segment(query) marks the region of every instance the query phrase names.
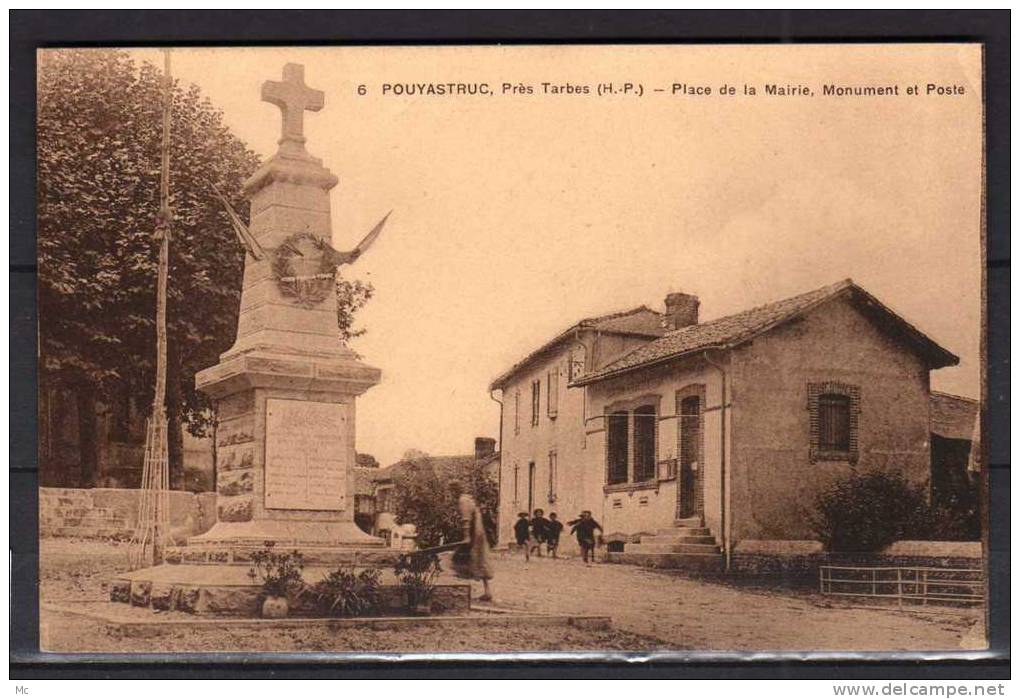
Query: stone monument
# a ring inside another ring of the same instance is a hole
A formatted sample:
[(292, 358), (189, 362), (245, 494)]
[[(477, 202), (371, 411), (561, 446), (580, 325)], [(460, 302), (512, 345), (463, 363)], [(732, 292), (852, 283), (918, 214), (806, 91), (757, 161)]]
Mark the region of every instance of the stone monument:
[(262, 261), (247, 255), (236, 341), (216, 365), (197, 374), (196, 387), (216, 402), (218, 422), (216, 440), (218, 523), (208, 532), (189, 541), (189, 546), (211, 547), (275, 542), (280, 545), (321, 547), (382, 546), (383, 542), (362, 532), (354, 523), (353, 470), (355, 458), (355, 398), (380, 380), (379, 370), (361, 363), (338, 338), (335, 265), (346, 260), (331, 248), (330, 191), (339, 180), (306, 150), (302, 114), (323, 108), (324, 94), (305, 85), (302, 65), (286, 64), (283, 81), (265, 81), (261, 98), (280, 107), (283, 116), (279, 150), (243, 186), (251, 205), (251, 232), (268, 254)]
[[(260, 584), (248, 576), (252, 553), (271, 541), (278, 551), (300, 550), (312, 579), (337, 565), (380, 566), (394, 561), (398, 553), (354, 524), (355, 398), (380, 380), (380, 371), (359, 361), (339, 339), (335, 277), (337, 265), (356, 260), (366, 242), (347, 254), (332, 249), (329, 192), (339, 180), (306, 150), (303, 129), (304, 110), (319, 111), (324, 105), (323, 93), (305, 86), (303, 66), (285, 65), (282, 81), (265, 81), (261, 98), (281, 108), (283, 125), (278, 151), (243, 186), (252, 206), (250, 231), (264, 255), (250, 249), (246, 259), (236, 340), (216, 365), (196, 374), (196, 387), (214, 400), (217, 413), (216, 450), (217, 522), (208, 532), (189, 538), (187, 545), (167, 548), (166, 564), (124, 574), (111, 583), (111, 599), (140, 606), (208, 613), (255, 613)], [(378, 234), (381, 224), (365, 240)]]

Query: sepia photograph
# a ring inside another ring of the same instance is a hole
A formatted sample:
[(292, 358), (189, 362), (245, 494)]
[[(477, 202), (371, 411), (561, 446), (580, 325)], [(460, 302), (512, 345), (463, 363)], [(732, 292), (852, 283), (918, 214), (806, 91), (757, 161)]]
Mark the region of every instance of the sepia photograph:
[(39, 643), (43, 653), (162, 654), (205, 653), (387, 654), (439, 658), (478, 653), (561, 657), (589, 653), (681, 658), (700, 653), (980, 653), (988, 650), (988, 487), (981, 418), (986, 399), (984, 67), (981, 43), (822, 43), (45, 47), (36, 51)]

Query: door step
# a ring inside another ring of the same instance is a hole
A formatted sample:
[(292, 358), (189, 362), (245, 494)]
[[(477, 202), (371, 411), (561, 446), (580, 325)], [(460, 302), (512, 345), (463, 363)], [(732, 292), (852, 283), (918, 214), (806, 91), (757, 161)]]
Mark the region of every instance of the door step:
[(713, 543), (682, 544), (678, 543), (658, 543), (656, 542), (646, 543), (643, 539), (641, 543), (627, 545), (625, 548), (625, 553), (669, 553), (692, 554), (719, 554), (719, 548)]
[(717, 543), (709, 528), (704, 526), (701, 517), (680, 520), (683, 525), (659, 529), (654, 535), (642, 535), (638, 542), (625, 544), (623, 552), (610, 553), (608, 561), (664, 569), (688, 569), (700, 571), (720, 571), (723, 567), (723, 558)]
[(697, 527), (686, 527), (680, 528), (674, 527), (658, 529), (654, 536), (663, 537), (670, 537), (701, 536), (711, 536), (711, 530), (706, 527), (701, 526)]
[(672, 544), (676, 545), (685, 544), (716, 544), (715, 538), (709, 534), (688, 535), (684, 534), (676, 535), (662, 535), (642, 536), (639, 543), (644, 544)]
[(703, 518), (700, 516), (694, 516), (675, 520), (674, 521), (674, 527), (701, 527), (704, 525)]

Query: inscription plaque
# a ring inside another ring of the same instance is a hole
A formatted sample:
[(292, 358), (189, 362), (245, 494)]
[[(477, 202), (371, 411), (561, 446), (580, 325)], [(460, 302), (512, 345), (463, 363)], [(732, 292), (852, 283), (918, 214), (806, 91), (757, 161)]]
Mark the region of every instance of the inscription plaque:
[(348, 411), (346, 405), (341, 404), (267, 398), (266, 417), (265, 507), (269, 509), (285, 509), (337, 511), (345, 509), (346, 492)]

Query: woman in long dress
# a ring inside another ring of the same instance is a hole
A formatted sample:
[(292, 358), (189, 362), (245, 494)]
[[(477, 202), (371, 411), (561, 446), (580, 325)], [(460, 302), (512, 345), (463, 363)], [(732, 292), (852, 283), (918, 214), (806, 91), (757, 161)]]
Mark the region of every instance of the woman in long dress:
[(489, 544), (481, 511), (473, 497), (467, 493), (459, 497), (458, 506), (463, 522), (463, 546), (455, 552), (453, 559), (453, 567), (459, 576), (482, 581), (484, 592), (479, 601), (492, 601), (492, 585), (491, 581), (494, 576), (489, 550)]

